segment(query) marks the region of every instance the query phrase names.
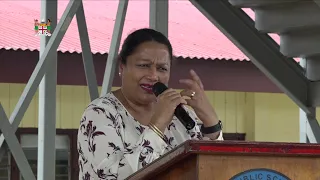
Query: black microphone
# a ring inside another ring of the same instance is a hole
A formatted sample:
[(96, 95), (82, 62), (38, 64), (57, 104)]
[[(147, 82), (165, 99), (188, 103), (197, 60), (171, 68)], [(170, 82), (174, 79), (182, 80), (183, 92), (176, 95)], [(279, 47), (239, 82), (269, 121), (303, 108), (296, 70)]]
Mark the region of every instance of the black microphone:
[[(176, 108), (174, 114), (180, 121), (185, 127), (188, 130), (190, 130), (194, 128), (195, 126), (196, 125), (194, 120), (190, 117), (186, 111), (182, 106), (182, 104), (179, 104)], [(157, 83), (153, 85), (153, 93), (157, 96), (164, 92), (164, 91), (168, 89), (167, 86), (160, 82), (157, 82)]]

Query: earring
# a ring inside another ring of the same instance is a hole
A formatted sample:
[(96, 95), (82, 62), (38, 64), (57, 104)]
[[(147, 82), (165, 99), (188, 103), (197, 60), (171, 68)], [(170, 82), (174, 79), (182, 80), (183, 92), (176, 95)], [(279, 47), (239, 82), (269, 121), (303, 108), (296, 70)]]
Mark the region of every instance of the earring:
[(121, 76), (121, 73), (119, 71), (119, 76)]

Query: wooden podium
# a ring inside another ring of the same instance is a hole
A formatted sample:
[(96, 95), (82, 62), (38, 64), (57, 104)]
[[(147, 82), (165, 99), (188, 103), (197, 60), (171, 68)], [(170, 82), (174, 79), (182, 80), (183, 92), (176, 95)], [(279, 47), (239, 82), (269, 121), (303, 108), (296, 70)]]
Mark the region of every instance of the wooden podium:
[(133, 180), (196, 180), (286, 180), (320, 180), (320, 145), (316, 144), (288, 143), (273, 143), (251, 142), (227, 141), (187, 141), (144, 168), (131, 175), (128, 179)]

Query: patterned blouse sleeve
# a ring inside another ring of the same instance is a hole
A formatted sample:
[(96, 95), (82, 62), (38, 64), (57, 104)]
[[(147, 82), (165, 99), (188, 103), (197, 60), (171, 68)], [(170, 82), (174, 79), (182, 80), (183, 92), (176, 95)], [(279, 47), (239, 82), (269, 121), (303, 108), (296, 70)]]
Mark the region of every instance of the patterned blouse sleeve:
[[(192, 129), (188, 131), (188, 132), (193, 140), (224, 140), (223, 137), (223, 133), (221, 130), (219, 136), (215, 139), (211, 139), (210, 135), (206, 135), (201, 133), (199, 125), (197, 125)], [(191, 118), (195, 120), (197, 124), (199, 124), (199, 120), (200, 121), (195, 112), (191, 109), (187, 107), (185, 107), (186, 110)]]
[[(144, 131), (135, 145), (128, 144), (123, 141), (123, 135), (126, 130), (121, 116), (113, 106), (109, 108), (96, 106), (92, 106), (87, 108), (83, 116), (80, 126), (78, 137), (79, 155), (81, 156), (79, 164), (83, 174), (92, 177), (83, 179), (90, 179), (93, 177), (101, 179), (124, 179), (141, 168), (152, 162), (155, 159), (162, 155), (167, 145), (159, 136), (150, 129), (145, 129)], [(85, 166), (84, 163), (88, 163)], [(131, 149), (127, 147), (132, 147)]]

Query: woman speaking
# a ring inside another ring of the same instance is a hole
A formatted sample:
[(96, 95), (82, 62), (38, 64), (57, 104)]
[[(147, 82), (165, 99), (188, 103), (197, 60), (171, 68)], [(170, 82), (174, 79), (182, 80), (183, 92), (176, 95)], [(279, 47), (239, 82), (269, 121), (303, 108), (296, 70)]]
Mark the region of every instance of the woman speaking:
[[(96, 179), (125, 179), (133, 173), (147, 165), (164, 154), (187, 140), (200, 140), (204, 139), (209, 140), (223, 140), (221, 128), (221, 123), (205, 94), (202, 82), (193, 70), (190, 71), (190, 79), (181, 79), (179, 82), (185, 85), (185, 89), (179, 93), (174, 90), (169, 88), (156, 97), (153, 92), (153, 85), (158, 82), (168, 85), (170, 77), (170, 72), (173, 56), (172, 51), (172, 47), (168, 39), (161, 33), (151, 29), (139, 29), (130, 34), (123, 43), (119, 57), (119, 75), (123, 81), (120, 89), (109, 93), (91, 102), (85, 110), (81, 120), (78, 135), (79, 169), (79, 179), (87, 180)], [(179, 104), (184, 104), (192, 107), (192, 110), (183, 106), (191, 118), (196, 122), (200, 119), (203, 123), (202, 127), (196, 126), (190, 130), (187, 130), (174, 114), (175, 110)]]

